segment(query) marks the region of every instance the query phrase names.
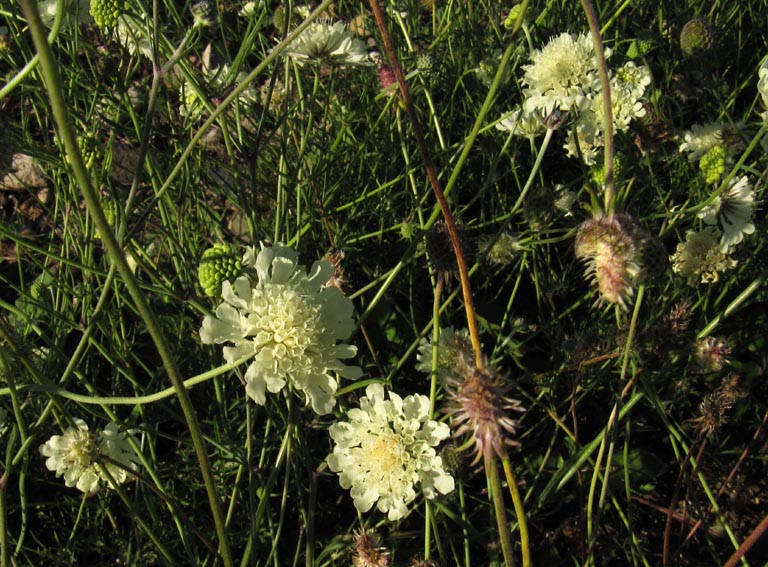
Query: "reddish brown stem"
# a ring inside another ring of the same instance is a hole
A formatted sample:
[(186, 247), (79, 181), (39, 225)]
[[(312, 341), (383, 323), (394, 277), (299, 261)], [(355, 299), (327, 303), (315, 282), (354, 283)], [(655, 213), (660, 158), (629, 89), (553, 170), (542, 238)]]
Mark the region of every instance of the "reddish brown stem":
[(462, 289), (466, 313), (467, 323), (473, 348), (476, 367), (481, 368), (486, 364), (482, 355), (472, 293), (470, 285), (468, 271), (457, 229), (453, 217), (446, 200), (428, 147), (415, 110), (414, 104), (395, 50), (393, 42), (388, 30), (384, 16), (377, 0), (369, 0), (376, 22), (384, 44), (384, 48), (390, 65), (398, 83), (402, 99), (413, 130), (413, 135), (423, 159), (428, 178), (443, 215), (453, 247), (456, 258)]

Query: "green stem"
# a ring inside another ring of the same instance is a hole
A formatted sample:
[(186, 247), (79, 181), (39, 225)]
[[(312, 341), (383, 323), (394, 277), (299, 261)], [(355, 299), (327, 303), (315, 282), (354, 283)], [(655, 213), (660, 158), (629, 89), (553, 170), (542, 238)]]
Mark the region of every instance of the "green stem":
[(154, 342), (165, 369), (175, 389), (187, 423), (200, 466), (219, 542), (219, 551), (226, 567), (232, 567), (232, 558), (221, 506), (212, 474), (205, 444), (195, 412), (172, 353), (153, 313), (124, 255), (106, 218), (77, 144), (77, 139), (71, 123), (63, 93), (62, 84), (57, 62), (47, 40), (36, 5), (32, 0), (21, 0), (22, 8), (28, 21), (31, 34), (39, 55), (41, 69), (50, 99), (53, 113), (69, 161), (89, 212), (108, 252), (111, 261), (117, 268)]
[(526, 517), (523, 500), (518, 488), (507, 452), (505, 451), (502, 457), (502, 462), (517, 518), (520, 536), (522, 559), (523, 567), (530, 567), (531, 563), (529, 537)]
[(484, 452), (485, 469), (491, 493), (497, 524), (498, 533), (501, 544), (504, 561), (506, 567), (514, 567), (515, 563), (510, 537), (510, 532), (506, 516), (504, 505), (502, 488), (498, 470), (498, 465), (496, 461), (496, 456), (492, 449)]

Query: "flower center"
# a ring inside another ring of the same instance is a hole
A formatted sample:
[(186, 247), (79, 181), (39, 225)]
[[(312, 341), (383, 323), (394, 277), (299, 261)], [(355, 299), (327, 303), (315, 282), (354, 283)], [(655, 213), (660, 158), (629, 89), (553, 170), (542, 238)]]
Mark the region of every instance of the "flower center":
[(394, 434), (390, 433), (384, 433), (381, 435), (377, 436), (371, 448), (371, 460), (382, 472), (382, 476), (388, 476), (393, 473), (396, 469), (403, 469), (403, 463), (404, 451), (402, 445)]

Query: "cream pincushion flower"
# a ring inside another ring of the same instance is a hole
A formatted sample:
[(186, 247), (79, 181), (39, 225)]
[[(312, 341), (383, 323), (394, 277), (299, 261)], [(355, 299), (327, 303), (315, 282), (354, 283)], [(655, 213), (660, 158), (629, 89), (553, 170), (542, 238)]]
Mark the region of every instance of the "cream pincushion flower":
[(308, 62), (322, 63), (342, 65), (366, 65), (371, 64), (365, 43), (348, 30), (346, 25), (342, 22), (332, 23), (322, 20), (311, 23), (281, 54), (290, 57), (300, 66)]
[(439, 493), (446, 494), (454, 490), (454, 479), (444, 470), (441, 457), (437, 456), (434, 447), (450, 435), (448, 425), (429, 419), (429, 399), (422, 395), (411, 395), (404, 398), (390, 391), (389, 399), (385, 400), (383, 385), (374, 384), (367, 387), (365, 397), (360, 398), (360, 407), (348, 411), (348, 422), (337, 422), (330, 427), (329, 432), (336, 445), (327, 459), (330, 470), (339, 473), (340, 486), (350, 488), (355, 507), (361, 512), (367, 512), (374, 504), (393, 521), (403, 518), (407, 512), (407, 505), (417, 497), (413, 486), (420, 481), (425, 498), (432, 499)]
[(245, 357), (253, 357), (245, 374), (246, 392), (257, 404), (264, 405), (267, 391), (277, 393), (287, 385), (303, 393), (317, 414), (326, 414), (334, 407), (337, 382), (332, 373), (337, 373), (345, 378), (356, 379), (362, 374), (360, 368), (342, 364), (339, 359), (353, 358), (357, 347), (336, 343), (348, 339), (354, 329), (352, 302), (345, 298), (336, 287), (326, 285), (333, 276), (333, 268), (327, 260), (316, 262), (308, 274), (297, 263), (297, 253), (281, 244), (270, 247), (263, 247), (255, 258), (252, 251), (246, 254), (244, 265), (252, 265), (255, 271), (255, 280), (243, 275), (232, 283), (225, 281), (222, 286), (223, 303), (218, 307), (214, 316), (205, 316), (200, 333), (202, 342), (208, 344), (233, 343), (223, 348), (224, 357), (230, 365)]
[[(540, 50), (534, 50), (531, 56), (531, 64), (523, 66), (525, 71), (523, 81), (529, 87), (526, 91), (525, 109), (530, 112), (537, 110), (546, 116), (557, 110), (568, 112), (574, 108), (583, 108), (588, 104), (587, 95), (600, 89), (600, 82), (597, 63), (594, 53), (594, 45), (590, 35), (583, 33), (579, 35), (565, 33), (553, 38)], [(606, 58), (610, 56), (610, 49), (605, 49)]]
[(47, 458), (45, 463), (48, 470), (55, 471), (57, 477), (64, 476), (66, 487), (76, 487), (84, 493), (96, 492), (102, 482), (112, 488), (112, 482), (97, 463), (100, 460), (117, 484), (121, 484), (131, 477), (130, 469), (136, 470), (136, 455), (128, 441), (127, 433), (120, 432), (116, 424), (111, 423), (96, 436), (92, 435), (84, 421), (75, 418), (75, 427), (70, 427), (61, 435), (53, 435), (40, 449), (40, 454)]
[(703, 283), (712, 283), (718, 281), (720, 273), (731, 269), (736, 266), (737, 262), (722, 251), (718, 243), (720, 232), (716, 227), (709, 227), (700, 232), (689, 231), (686, 236), (686, 241), (678, 244), (675, 252), (670, 258), (674, 272), (686, 278), (689, 284), (693, 285), (699, 281)]
[(712, 225), (719, 225), (723, 232), (720, 244), (723, 252), (727, 252), (730, 247), (740, 243), (744, 235), (754, 233), (755, 227), (752, 221), (752, 217), (754, 210), (754, 191), (747, 176), (743, 176), (739, 179), (731, 179), (729, 187), (710, 204), (702, 209), (697, 215), (707, 224)]
[(679, 148), (681, 152), (685, 151), (688, 152), (688, 161), (695, 162), (715, 146), (721, 144), (723, 140), (723, 133), (724, 129), (722, 125), (718, 123), (709, 123), (704, 125), (698, 124), (694, 124), (691, 129), (684, 132), (684, 141)]

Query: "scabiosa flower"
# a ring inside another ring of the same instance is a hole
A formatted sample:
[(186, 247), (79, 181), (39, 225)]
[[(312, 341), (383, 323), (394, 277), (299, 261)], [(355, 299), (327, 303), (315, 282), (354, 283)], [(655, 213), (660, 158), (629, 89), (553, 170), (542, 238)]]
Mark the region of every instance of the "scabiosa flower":
[(586, 264), (585, 276), (592, 278), (597, 285), (599, 293), (598, 304), (603, 301), (620, 305), (624, 309), (633, 295), (635, 286), (643, 275), (640, 250), (640, 246), (645, 234), (630, 215), (622, 214), (609, 216), (598, 216), (584, 222), (578, 228), (576, 239), (576, 257), (582, 259)]
[[(460, 356), (471, 356), (472, 350), (468, 329), (457, 330), (450, 326), (440, 329), (438, 344), (438, 355), (437, 372), (439, 377), (446, 378), (456, 369)], [(417, 354), (417, 361), (416, 369), (427, 374), (432, 374), (432, 338), (423, 337), (420, 342)]]
[(504, 116), (496, 125), (496, 129), (511, 132), (515, 135), (531, 139), (545, 132), (542, 121), (537, 113), (526, 111), (521, 107)]
[(698, 340), (694, 346), (693, 355), (693, 360), (700, 369), (705, 372), (719, 372), (730, 362), (728, 357), (732, 351), (726, 339), (709, 336)]
[(699, 167), (704, 177), (706, 183), (711, 184), (717, 183), (725, 172), (726, 168), (726, 162), (728, 157), (726, 148), (720, 144), (714, 146), (703, 155), (699, 162)]
[(222, 284), (223, 303), (217, 308), (215, 316), (205, 316), (200, 333), (202, 342), (206, 344), (234, 344), (223, 348), (224, 359), (230, 364), (250, 355), (252, 359), (244, 376), (247, 394), (259, 405), (265, 404), (267, 391), (277, 393), (288, 384), (293, 389), (302, 392), (317, 414), (326, 414), (334, 407), (337, 382), (332, 372), (350, 379), (361, 377), (361, 368), (344, 365), (340, 360), (354, 357), (357, 347), (336, 343), (348, 339), (354, 329), (352, 302), (343, 296), (337, 287), (327, 285), (333, 274), (333, 268), (327, 260), (316, 261), (309, 273), (297, 265), (297, 252), (278, 244), (271, 247), (262, 247), (258, 255), (247, 253), (243, 260), (244, 267), (253, 266), (256, 275), (253, 280), (246, 276), (238, 277), (233, 284), (227, 281)]
[(90, 0), (45, 0), (38, 3), (38, 10), (41, 20), (46, 27), (52, 27), (54, 21), (59, 7), (59, 2), (63, 3), (62, 9), (63, 11), (61, 30), (67, 30), (72, 28), (81, 23), (86, 24), (93, 21), (89, 12)]
[(390, 521), (400, 520), (407, 514), (407, 505), (417, 497), (413, 486), (419, 482), (426, 499), (436, 498), (437, 493), (446, 494), (454, 490), (454, 478), (444, 471), (441, 457), (437, 455), (434, 447), (451, 434), (446, 424), (429, 419), (429, 398), (422, 395), (410, 395), (403, 399), (391, 391), (387, 400), (382, 384), (371, 384), (366, 389), (366, 395), (360, 399), (360, 407), (351, 409), (348, 414), (348, 421), (340, 421), (330, 426), (329, 433), (335, 444), (333, 452), (326, 458), (330, 469), (338, 474), (341, 487), (350, 490), (356, 508), (361, 512), (368, 512), (376, 502), (379, 511), (386, 513)]
[(117, 38), (121, 45), (130, 53), (135, 56), (142, 56), (148, 58), (152, 58), (152, 49), (150, 35), (151, 26), (148, 24), (144, 15), (136, 16), (128, 12), (124, 12), (118, 16), (116, 31)]
[(312, 23), (281, 53), (285, 56), (291, 57), (300, 67), (306, 63), (311, 63), (345, 65), (367, 65), (371, 63), (369, 59), (365, 43), (354, 36), (343, 22), (330, 23), (329, 21), (321, 20)]
[(731, 246), (739, 244), (743, 239), (744, 234), (753, 234), (756, 228), (752, 222), (752, 217), (754, 210), (754, 191), (747, 176), (743, 176), (739, 179), (731, 179), (729, 187), (710, 204), (702, 209), (697, 215), (703, 219), (706, 224), (719, 226), (723, 232), (720, 243), (723, 252), (727, 252)]
[(763, 61), (758, 71), (758, 83), (757, 87), (758, 91), (761, 95), (764, 106), (768, 108), (768, 58), (763, 60)]
[(724, 133), (724, 126), (718, 123), (710, 123), (706, 124), (694, 124), (691, 129), (684, 132), (684, 142), (680, 145), (679, 152), (688, 152), (688, 159), (690, 163), (696, 161), (715, 146), (722, 144)]
[(504, 230), (497, 238), (490, 236), (481, 237), (478, 244), (478, 249), (481, 255), (485, 255), (490, 263), (502, 266), (511, 264), (520, 254), (525, 248), (516, 236)]
[[(531, 64), (523, 66), (524, 72), (523, 82), (529, 87), (525, 92), (526, 100), (524, 106), (529, 111), (538, 110), (547, 116), (555, 110), (568, 112), (575, 108), (583, 108), (588, 104), (587, 94), (600, 90), (600, 82), (593, 41), (589, 35), (584, 33), (578, 35), (564, 33), (553, 38), (540, 50), (534, 50), (531, 56)], [(605, 49), (606, 58), (610, 56), (610, 49)]]
[(111, 480), (96, 463), (101, 460), (116, 483), (121, 484), (131, 477), (130, 470), (136, 468), (136, 455), (129, 443), (127, 433), (119, 431), (118, 426), (112, 422), (96, 436), (92, 435), (83, 420), (75, 419), (75, 427), (70, 427), (61, 435), (55, 435), (39, 448), (41, 455), (47, 458), (45, 463), (48, 470), (55, 471), (57, 477), (64, 476), (66, 487), (76, 487), (84, 493), (96, 493), (102, 481), (112, 488)]
[(446, 412), (453, 417), (454, 437), (460, 437), (468, 433), (472, 433), (472, 439), (467, 444), (474, 442), (475, 457), (471, 464), (476, 464), (482, 457), (490, 457), (492, 451), (501, 457), (505, 452), (504, 446), (514, 446), (520, 444), (510, 436), (515, 435), (519, 426), (519, 422), (508, 414), (512, 411), (519, 412), (526, 411), (520, 401), (505, 396), (509, 388), (502, 385), (501, 377), (497, 369), (488, 367), (478, 368), (473, 364), (471, 356), (461, 355), (455, 373), (447, 382), (447, 390), (450, 402)]
[(689, 231), (686, 235), (686, 241), (678, 244), (675, 252), (670, 258), (673, 271), (686, 278), (688, 283), (692, 285), (699, 281), (703, 283), (712, 283), (718, 281), (720, 273), (727, 271), (736, 266), (737, 261), (731, 258), (721, 250), (718, 241), (721, 233), (716, 227), (709, 227), (700, 232)]

